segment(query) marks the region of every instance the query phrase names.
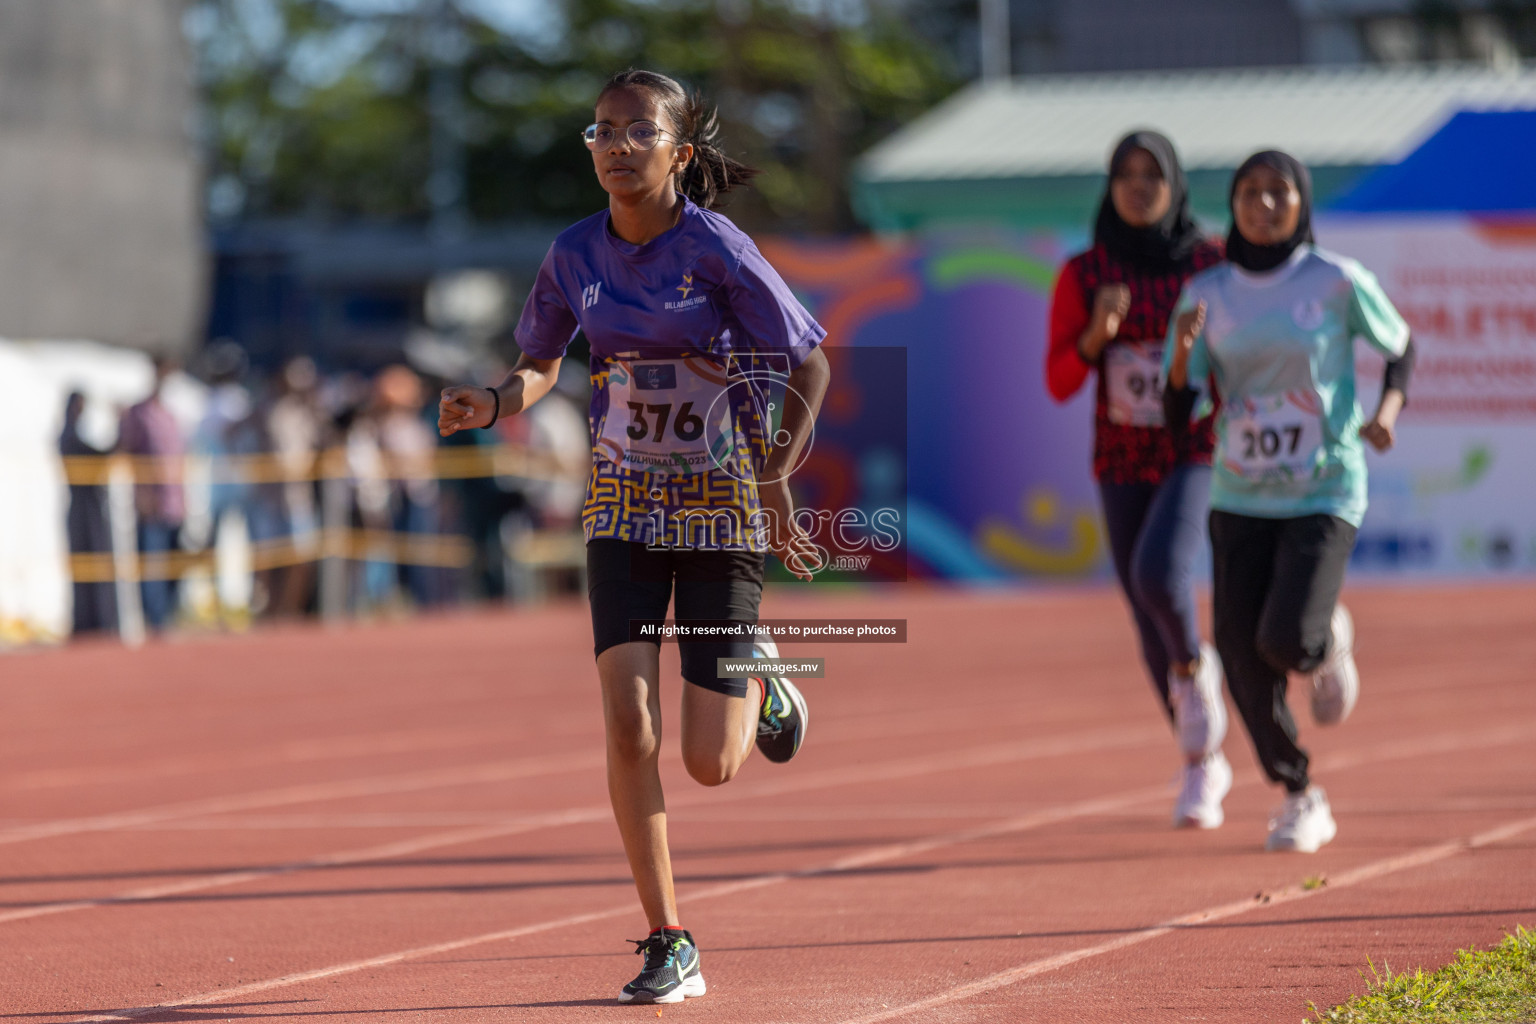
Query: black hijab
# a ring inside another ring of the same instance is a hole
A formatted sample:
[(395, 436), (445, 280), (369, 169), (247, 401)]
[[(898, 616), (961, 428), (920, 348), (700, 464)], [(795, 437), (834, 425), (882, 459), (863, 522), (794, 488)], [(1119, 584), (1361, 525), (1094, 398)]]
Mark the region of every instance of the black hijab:
[[(1235, 172), (1229, 194), (1229, 210), (1233, 215), (1233, 222), (1227, 238), (1226, 255), (1230, 262), (1248, 271), (1265, 272), (1285, 263), (1301, 244), (1315, 242), (1311, 225), (1312, 189), (1309, 171), (1300, 161), (1280, 151), (1270, 150), (1252, 154)], [(1246, 240), (1237, 228), (1233, 206), (1238, 182), (1249, 172), (1259, 166), (1270, 168), (1291, 182), (1297, 189), (1300, 199), (1300, 212), (1295, 230), (1288, 240), (1275, 245), (1257, 245)]]
[(1150, 272), (1162, 272), (1188, 259), (1202, 238), (1201, 231), (1191, 215), (1186, 178), (1172, 144), (1165, 136), (1151, 130), (1139, 130), (1126, 135), (1116, 146), (1109, 164), (1110, 183), (1122, 170), (1125, 162), (1136, 149), (1145, 150), (1153, 157), (1170, 189), (1170, 207), (1160, 220), (1146, 227), (1133, 227), (1123, 220), (1115, 209), (1108, 183), (1099, 208), (1094, 231), (1095, 244), (1102, 245), (1117, 259)]

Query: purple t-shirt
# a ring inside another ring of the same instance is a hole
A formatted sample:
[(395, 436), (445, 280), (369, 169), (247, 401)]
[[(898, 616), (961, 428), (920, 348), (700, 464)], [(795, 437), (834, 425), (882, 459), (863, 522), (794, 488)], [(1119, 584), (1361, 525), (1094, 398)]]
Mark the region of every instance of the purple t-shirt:
[(684, 199), (678, 225), (647, 243), (635, 246), (611, 234), (607, 210), (581, 221), (559, 235), (546, 256), (516, 328), (515, 338), (524, 353), (538, 359), (561, 358), (579, 328), (591, 347), (592, 397), (589, 416), (595, 457), (582, 524), (588, 540), (601, 537), (689, 547), (718, 547), (689, 528), (686, 511), (730, 510), (745, 522), (758, 507), (755, 480), (747, 465), (760, 463), (767, 450), (765, 422), (749, 408), (736, 409), (733, 470), (691, 468), (683, 458), (642, 470), (616, 457), (611, 437), (625, 435), (609, 422), (610, 382), (629, 382), (640, 391), (617, 393), (642, 399), (633, 423), (624, 407), (616, 411), (626, 428), (665, 439), (668, 415), (676, 427), (698, 422), (681, 418), (681, 411), (648, 404), (650, 381), (674, 385), (678, 370), (657, 370), (659, 364), (690, 355), (703, 355), (719, 366), (762, 365), (782, 375), (800, 364), (825, 337), (825, 330), (812, 318), (748, 236), (726, 218)]

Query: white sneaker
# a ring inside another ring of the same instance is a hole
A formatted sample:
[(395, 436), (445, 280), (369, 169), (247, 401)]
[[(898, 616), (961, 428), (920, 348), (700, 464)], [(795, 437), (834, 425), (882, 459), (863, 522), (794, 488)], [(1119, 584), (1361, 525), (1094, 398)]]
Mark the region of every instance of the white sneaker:
[(1174, 708), (1175, 727), (1182, 751), (1193, 762), (1220, 750), (1227, 730), (1227, 712), (1221, 693), (1222, 669), (1219, 657), (1211, 645), (1202, 643), (1200, 658), (1192, 678), (1184, 678), (1170, 671), (1169, 686), (1170, 700)]
[(1200, 761), (1188, 764), (1184, 768), (1181, 789), (1173, 809), (1173, 824), (1175, 828), (1190, 828), (1213, 829), (1221, 826), (1224, 820), (1222, 801), (1232, 787), (1233, 777), (1231, 766), (1219, 749)]
[(1279, 851), (1314, 852), (1334, 838), (1337, 830), (1326, 795), (1320, 787), (1312, 786), (1303, 792), (1289, 795), (1270, 821), (1266, 850)]
[(1341, 603), (1336, 605), (1331, 621), (1332, 638), (1328, 657), (1312, 677), (1311, 709), (1314, 721), (1320, 725), (1338, 724), (1349, 716), (1358, 699), (1360, 680), (1353, 654), (1353, 645), (1355, 633), (1351, 615), (1345, 606)]

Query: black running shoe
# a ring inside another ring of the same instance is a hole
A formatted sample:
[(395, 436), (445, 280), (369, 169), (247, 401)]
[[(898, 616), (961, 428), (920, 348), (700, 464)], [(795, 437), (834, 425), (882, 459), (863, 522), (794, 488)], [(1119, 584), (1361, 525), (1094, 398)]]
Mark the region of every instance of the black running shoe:
[[(760, 709), (756, 742), (758, 748), (768, 760), (781, 763), (791, 760), (799, 750), (805, 735), (808, 719), (808, 710), (804, 699), (796, 687), (786, 678), (767, 676), (759, 678), (765, 693)], [(758, 641), (754, 648), (754, 657), (778, 658), (777, 648), (768, 641)]]
[(627, 940), (636, 943), (636, 953), (644, 955), (644, 965), (640, 974), (623, 988), (618, 998), (620, 1003), (679, 1003), (686, 997), (703, 996), (707, 990), (700, 970), (700, 954), (691, 934), (686, 931), (658, 931), (644, 940)]

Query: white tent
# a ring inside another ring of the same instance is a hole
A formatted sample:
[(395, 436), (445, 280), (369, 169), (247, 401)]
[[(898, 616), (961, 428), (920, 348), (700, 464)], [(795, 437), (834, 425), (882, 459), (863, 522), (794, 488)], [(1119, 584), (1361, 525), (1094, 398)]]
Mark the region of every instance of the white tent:
[[(88, 397), (82, 432), (87, 439), (105, 448), (114, 444), (120, 411), (147, 396), (153, 384), (153, 366), (143, 352), (91, 342), (20, 342), (0, 340), (0, 645), (61, 637), (69, 632), (71, 593), (65, 527), (67, 488), (57, 447), (66, 395), (78, 389)], [(204, 413), (205, 387), (191, 378), (178, 374), (166, 383), (166, 401), (188, 434)]]

